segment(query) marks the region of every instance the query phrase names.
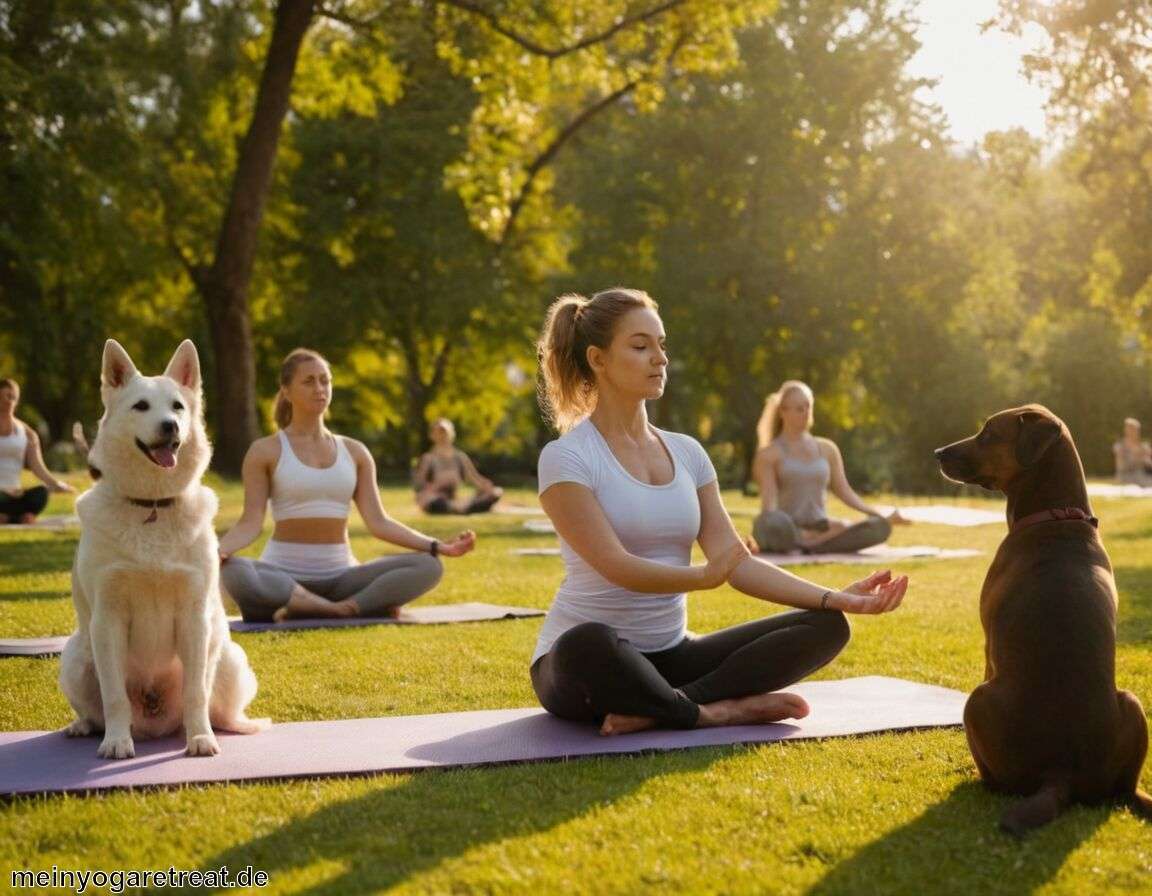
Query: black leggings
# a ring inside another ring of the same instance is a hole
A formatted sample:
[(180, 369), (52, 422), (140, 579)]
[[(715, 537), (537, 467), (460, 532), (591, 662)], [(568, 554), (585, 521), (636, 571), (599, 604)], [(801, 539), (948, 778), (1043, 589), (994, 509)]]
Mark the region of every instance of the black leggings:
[(17, 498), (0, 491), (0, 515), (7, 517), (9, 522), (19, 523), (22, 516), (28, 513), (39, 515), (47, 505), (49, 493), (47, 488), (43, 486), (34, 486), (23, 491)]
[(574, 721), (597, 722), (610, 713), (651, 717), (664, 727), (695, 728), (701, 704), (778, 690), (805, 677), (830, 662), (846, 646), (851, 631), (843, 614), (834, 610), (796, 610), (696, 637), (687, 637), (669, 650), (643, 654), (606, 624), (588, 621), (565, 632), (531, 668), (532, 685), (544, 709), (560, 717)]

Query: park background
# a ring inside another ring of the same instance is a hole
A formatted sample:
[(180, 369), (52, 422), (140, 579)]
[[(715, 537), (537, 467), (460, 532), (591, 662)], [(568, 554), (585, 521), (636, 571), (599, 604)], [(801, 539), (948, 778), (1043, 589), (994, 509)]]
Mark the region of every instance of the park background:
[(23, 383), (22, 414), (56, 442), (80, 419), (91, 433), (100, 411), (97, 374), (103, 338), (116, 336), (145, 370), (157, 370), (180, 338), (192, 337), (201, 350), (218, 471), (235, 474), (249, 441), (268, 428), (280, 357), (299, 344), (323, 351), (336, 370), (332, 427), (369, 443), (387, 477), (401, 477), (423, 443), (427, 420), (442, 414), (457, 420), (462, 444), (495, 473), (531, 472), (548, 432), (536, 409), (534, 341), (547, 304), (556, 294), (624, 285), (647, 289), (661, 304), (673, 360), (667, 395), (651, 411), (657, 424), (698, 435), (729, 485), (745, 480), (764, 396), (786, 378), (804, 378), (817, 392), (817, 431), (840, 442), (858, 487), (906, 492), (944, 489), (929, 453), (1004, 405), (1046, 402), (1070, 424), (1090, 473), (1107, 474), (1122, 418), (1152, 412), (1148, 308), (1152, 298), (1152, 110), (1149, 105), (1148, 2), (993, 2), (988, 35), (1041, 35), (1024, 68), (1049, 99), (1044, 134), (1013, 127), (962, 143), (911, 62), (918, 48), (918, 4), (878, 0), (526, 2), (522, 0), (282, 0), (278, 2), (0, 1), (0, 372)]

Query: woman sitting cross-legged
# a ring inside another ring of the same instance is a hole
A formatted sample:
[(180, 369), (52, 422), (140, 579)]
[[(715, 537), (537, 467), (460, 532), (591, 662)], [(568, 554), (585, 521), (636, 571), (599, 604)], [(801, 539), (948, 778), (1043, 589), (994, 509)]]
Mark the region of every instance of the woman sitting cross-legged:
[[(20, 397), (20, 387), (14, 379), (0, 379), (0, 524), (32, 524), (47, 505), (49, 492), (68, 493), (75, 491), (72, 486), (56, 477), (47, 469), (41, 453), (39, 437), (33, 428), (16, 418), (15, 413)], [(26, 467), (44, 484), (25, 489), (21, 484), (21, 474)]]
[[(658, 726), (683, 728), (760, 723), (808, 714), (802, 697), (776, 691), (813, 673), (834, 658), (848, 642), (849, 628), (843, 613), (884, 613), (900, 605), (908, 580), (880, 571), (843, 590), (822, 587), (749, 555), (723, 507), (712, 464), (699, 442), (686, 435), (660, 430), (648, 424), (645, 402), (661, 397), (667, 377), (665, 334), (655, 304), (644, 292), (614, 288), (587, 299), (566, 295), (552, 304), (539, 345), (546, 411), (563, 434), (543, 448), (539, 463), (540, 500), (560, 536), (565, 576), (540, 632), (529, 670), (535, 691), (546, 710), (566, 719), (599, 723), (603, 734), (620, 734)], [(686, 592), (717, 587), (727, 581), (742, 593), (799, 609), (699, 636), (686, 632)], [(690, 565), (694, 541), (704, 550), (706, 565)]]
[[(432, 449), (421, 456), (413, 475), (417, 503), (426, 512), (432, 514), (470, 514), (487, 512), (498, 502), (503, 493), (491, 480), (481, 475), (467, 454), (455, 447), (455, 428), (451, 420), (442, 417), (432, 424), (429, 431)], [(465, 480), (472, 485), (476, 493), (471, 499), (457, 498), (457, 489)]]
[[(395, 616), (400, 607), (432, 589), (442, 576), (441, 556), (459, 557), (473, 549), (476, 535), (468, 530), (443, 544), (390, 518), (381, 507), (373, 458), (361, 442), (329, 432), (323, 421), (331, 399), (331, 374), (327, 363), (318, 353), (297, 348), (283, 362), (275, 415), (280, 432), (253, 442), (243, 462), (244, 508), (240, 520), (220, 539), (221, 581), (248, 621), (276, 621), (296, 617)], [(369, 532), (378, 539), (412, 550), (359, 564), (351, 552), (346, 531), (349, 505), (353, 499)], [(276, 529), (258, 561), (232, 556), (259, 537), (269, 500)]]
[[(767, 399), (758, 427), (759, 445), (753, 472), (761, 494), (761, 511), (753, 524), (753, 540), (758, 551), (783, 554), (799, 550), (811, 553), (854, 552), (887, 541), (893, 525), (908, 523), (895, 509), (886, 515), (864, 502), (848, 483), (840, 451), (831, 440), (812, 436), (814, 396), (811, 389), (801, 381), (787, 381)], [(825, 507), (825, 492), (829, 489), (848, 506), (868, 515), (859, 522), (829, 519)]]

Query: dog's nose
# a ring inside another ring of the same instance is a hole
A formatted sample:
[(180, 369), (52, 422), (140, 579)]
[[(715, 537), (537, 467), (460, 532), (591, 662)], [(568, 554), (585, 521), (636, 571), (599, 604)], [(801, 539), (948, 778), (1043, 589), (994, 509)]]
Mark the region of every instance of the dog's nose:
[(162, 433), (166, 435), (172, 435), (178, 433), (178, 424), (175, 420), (169, 419), (161, 421), (160, 428)]

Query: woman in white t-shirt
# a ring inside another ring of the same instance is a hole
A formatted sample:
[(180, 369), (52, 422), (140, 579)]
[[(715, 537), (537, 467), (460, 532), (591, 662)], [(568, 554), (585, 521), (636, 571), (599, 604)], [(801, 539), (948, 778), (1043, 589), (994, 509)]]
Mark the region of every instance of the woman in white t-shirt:
[[(559, 535), (566, 574), (542, 628), (530, 667), (534, 689), (546, 710), (570, 720), (599, 722), (603, 734), (619, 734), (658, 726), (687, 728), (760, 723), (805, 716), (809, 708), (799, 695), (774, 693), (829, 663), (846, 645), (850, 632), (843, 613), (884, 613), (900, 605), (908, 579), (879, 571), (841, 591), (820, 586), (750, 556), (722, 505), (713, 466), (700, 444), (689, 436), (659, 430), (648, 423), (645, 402), (662, 396), (667, 376), (665, 335), (656, 304), (642, 291), (616, 288), (586, 298), (564, 295), (551, 306), (538, 347), (543, 374), (542, 407), (563, 435), (543, 448), (539, 463), (539, 496)], [(727, 581), (743, 593), (800, 609), (700, 636), (686, 632), (686, 592), (716, 587)], [(691, 566), (692, 543), (699, 542), (708, 563)]]

